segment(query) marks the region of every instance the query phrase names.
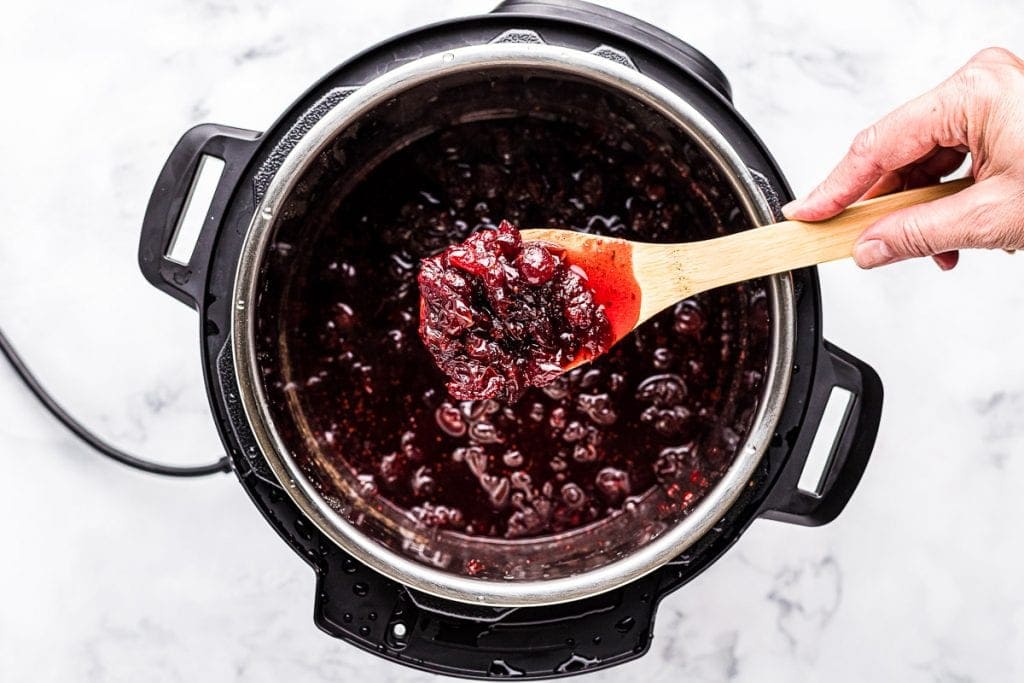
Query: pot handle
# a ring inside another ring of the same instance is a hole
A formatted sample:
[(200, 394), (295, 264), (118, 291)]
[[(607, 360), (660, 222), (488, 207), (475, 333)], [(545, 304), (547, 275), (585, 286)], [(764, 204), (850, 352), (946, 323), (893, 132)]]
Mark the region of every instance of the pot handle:
[[(159, 289), (196, 309), (205, 283), (205, 273), (214, 242), (233, 190), (256, 150), (260, 133), (216, 124), (201, 124), (187, 131), (174, 147), (159, 176), (149, 201), (143, 222), (139, 250), (139, 265), (146, 279)], [(199, 234), (187, 263), (175, 261), (168, 256), (191, 198), (198, 172), (207, 156), (221, 159), (224, 164)]]
[[(820, 355), (808, 411), (792, 449), (792, 453), (762, 508), (761, 516), (769, 519), (810, 526), (824, 525), (837, 517), (849, 501), (866, 468), (877, 434), (883, 402), (883, 388), (877, 373), (868, 365), (825, 340)], [(821, 478), (817, 493), (799, 488), (799, 481), (805, 467), (826, 406), (834, 388), (842, 388), (850, 393), (848, 404)]]

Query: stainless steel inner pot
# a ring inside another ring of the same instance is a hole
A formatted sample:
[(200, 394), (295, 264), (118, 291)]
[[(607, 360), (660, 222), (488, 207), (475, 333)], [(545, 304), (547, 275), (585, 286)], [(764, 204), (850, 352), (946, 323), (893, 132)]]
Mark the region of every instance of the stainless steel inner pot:
[[(446, 85), (491, 78), (497, 74), (536, 74), (592, 84), (656, 112), (692, 141), (713, 166), (752, 225), (772, 222), (772, 214), (752, 175), (729, 144), (699, 111), (667, 88), (633, 68), (627, 57), (609, 50), (586, 52), (536, 43), (498, 42), (453, 50), (416, 59), (350, 92), (297, 141), (268, 184), (250, 225), (240, 257), (234, 288), (232, 342), (242, 404), (257, 440), (277, 478), (300, 509), (334, 542), (369, 566), (396, 581), (430, 594), (459, 601), (497, 606), (543, 605), (585, 598), (628, 583), (678, 556), (718, 521), (740, 495), (766, 450), (789, 387), (794, 331), (794, 296), (789, 276), (777, 276), (769, 280), (769, 311), (772, 322), (770, 363), (754, 421), (724, 478), (683, 518), (642, 538), (616, 538), (614, 548), (552, 563), (542, 573), (500, 578), (472, 577), (450, 569), (439, 541), (362, 506), (354, 488), (347, 501), (327, 500), (297, 466), (292, 449), (276, 429), (262, 385), (255, 352), (254, 322), (261, 265), (278, 222), (286, 217), (295, 194), (301, 194), (303, 175), (327, 154), (338, 156), (337, 141), (347, 135), (372, 132), (374, 113), (388, 107), (417, 122), (415, 107), (430, 107), (429, 99), (408, 96), (422, 87), (442, 93)], [(524, 552), (541, 559), (559, 543), (558, 537), (498, 542), (488, 552)], [(357, 179), (359, 168), (349, 171)]]

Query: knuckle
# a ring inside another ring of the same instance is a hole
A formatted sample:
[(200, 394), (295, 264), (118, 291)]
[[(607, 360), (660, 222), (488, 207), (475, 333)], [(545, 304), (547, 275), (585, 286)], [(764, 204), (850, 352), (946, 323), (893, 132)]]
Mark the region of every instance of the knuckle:
[(1007, 234), (1005, 237), (1006, 243), (999, 246), (1015, 250), (1024, 249), (1024, 184), (1018, 186), (1016, 200), (1010, 203), (1009, 215), (1010, 219), (1007, 226)]
[(972, 95), (988, 95), (996, 86), (996, 75), (993, 70), (988, 64), (976, 62), (972, 60), (958, 72), (958, 80), (966, 92)]
[(850, 156), (859, 161), (858, 166), (864, 166), (866, 171), (880, 175), (888, 169), (882, 168), (882, 163), (879, 158), (881, 151), (879, 145), (879, 141), (882, 135), (878, 123), (865, 128), (855, 135), (850, 145)]
[(1024, 62), (1009, 51), (1003, 48), (993, 47), (981, 51), (965, 64), (956, 74), (958, 83), (971, 95), (995, 98), (1002, 96), (1009, 87), (1019, 82), (1024, 75)]
[(973, 62), (991, 64), (1018, 64), (1020, 61), (1013, 52), (1005, 48), (998, 46), (991, 46), (983, 49), (974, 55), (969, 61)]
[(1009, 248), (1018, 248), (1021, 241), (1021, 234), (1024, 230), (1024, 223), (1021, 219), (1019, 210), (1006, 210), (1007, 206), (1003, 201), (986, 201), (975, 206), (964, 216), (963, 227), (968, 232), (966, 239), (972, 247), (988, 249)]
[(924, 228), (923, 222), (919, 215), (912, 213), (904, 218), (898, 237), (902, 251), (909, 255), (918, 256), (929, 255), (935, 252)]
[[(969, 64), (959, 71), (953, 79), (952, 111), (960, 113), (953, 126), (961, 130), (970, 130), (970, 122), (985, 121), (989, 113), (999, 100), (1000, 93), (1003, 88), (999, 83), (997, 78), (988, 67)], [(966, 143), (973, 149), (977, 141), (969, 138)]]
[(963, 241), (969, 243), (964, 246), (976, 248), (995, 248), (1004, 240), (1003, 229), (989, 205), (978, 205), (973, 207), (963, 215), (959, 228), (965, 233)]
[(877, 152), (877, 148), (879, 137), (879, 133), (877, 124), (865, 128), (855, 135), (850, 147), (850, 153), (855, 156), (860, 158), (869, 160), (873, 159)]

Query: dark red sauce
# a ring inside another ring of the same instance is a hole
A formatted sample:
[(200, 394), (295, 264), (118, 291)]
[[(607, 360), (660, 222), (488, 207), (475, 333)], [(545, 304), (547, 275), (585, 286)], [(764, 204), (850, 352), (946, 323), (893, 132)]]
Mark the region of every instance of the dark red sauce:
[[(668, 242), (722, 235), (726, 221), (743, 224), (742, 214), (729, 197), (718, 193), (714, 179), (691, 167), (690, 152), (671, 149), (642, 128), (606, 116), (592, 126), (573, 121), (521, 118), (457, 124), (411, 142), (362, 175), (356, 184), (309, 192), (280, 231), (265, 264), (257, 318), (259, 359), (275, 424), (305, 471), (327, 497), (343, 497), (329, 470), (340, 471), (358, 481), (360, 494), (375, 506), (403, 511), (415, 522), (472, 536), (523, 538), (569, 530), (631, 509), (640, 495), (660, 486), (666, 506), (684, 512), (718, 481), (729, 466), (756, 409), (767, 361), (769, 324), (765, 288), (757, 282), (723, 288), (686, 300), (650, 320), (593, 362), (566, 373), (543, 388), (526, 386), (517, 400), (455, 400), (446, 389), (446, 379), (419, 338), (418, 263), (506, 218), (521, 226), (569, 228), (637, 240)], [(638, 305), (628, 287), (595, 287), (594, 302), (616, 312)], [(633, 321), (611, 315), (612, 333)]]
[(563, 251), (538, 242), (524, 244), (517, 228), (503, 220), (496, 229), (479, 230), (466, 240), (422, 261), (418, 281), (421, 297), (419, 335), (439, 367), (450, 378), (446, 389), (455, 399), (472, 400), (499, 398), (514, 403), (528, 386), (545, 387), (575, 360), (597, 356), (608, 348), (612, 340), (610, 324), (602, 306), (597, 304), (585, 271), (566, 262)]

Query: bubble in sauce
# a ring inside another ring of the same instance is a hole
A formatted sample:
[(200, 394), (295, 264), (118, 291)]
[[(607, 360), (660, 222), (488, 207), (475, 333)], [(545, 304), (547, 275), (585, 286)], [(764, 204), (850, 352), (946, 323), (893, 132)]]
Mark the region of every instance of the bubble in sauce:
[(506, 451), (502, 457), (504, 464), (509, 467), (519, 467), (523, 464), (524, 460), (522, 453), (518, 450), (515, 449)]
[(467, 433), (467, 427), (461, 411), (450, 403), (446, 402), (440, 405), (435, 412), (435, 418), (438, 425), (444, 432), (453, 437), (460, 437)]

